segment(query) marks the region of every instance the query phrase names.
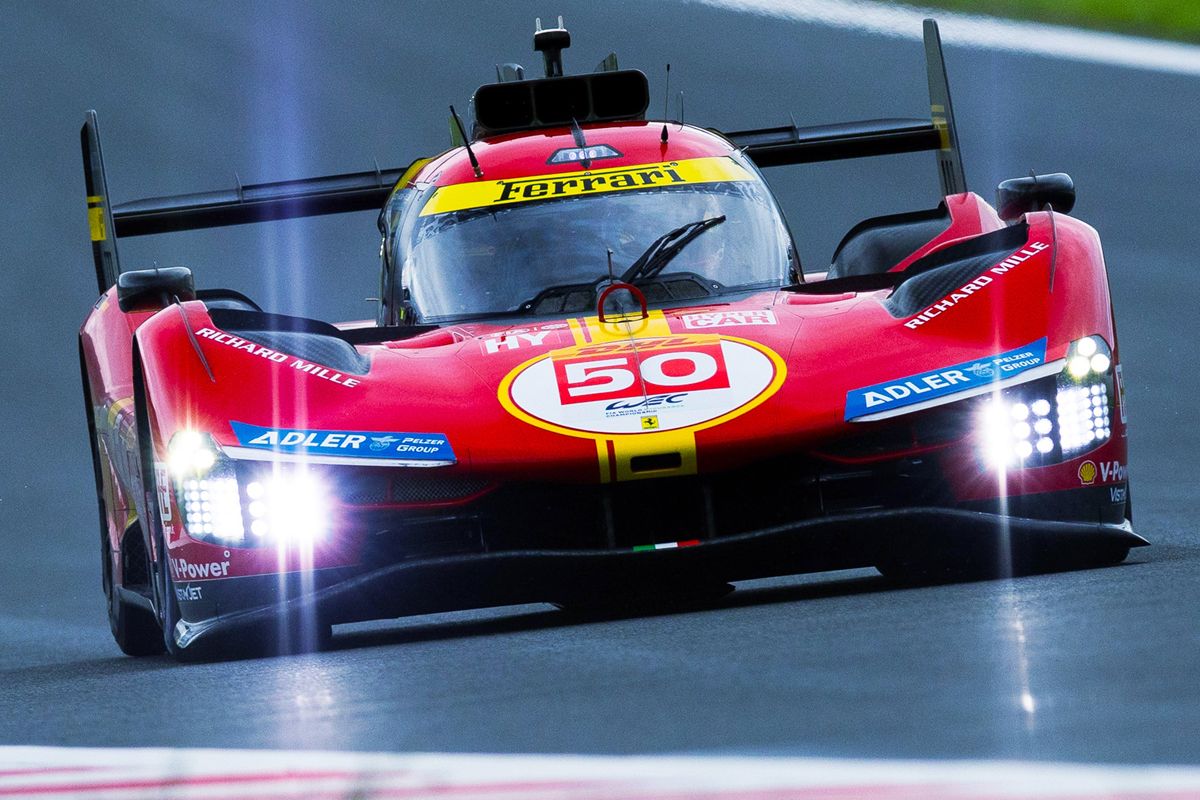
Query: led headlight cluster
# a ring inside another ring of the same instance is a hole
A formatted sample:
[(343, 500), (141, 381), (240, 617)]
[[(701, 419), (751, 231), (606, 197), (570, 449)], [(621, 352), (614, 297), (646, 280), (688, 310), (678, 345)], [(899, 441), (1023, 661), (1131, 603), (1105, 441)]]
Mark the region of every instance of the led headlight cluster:
[(1038, 398), (1027, 404), (1018, 400), (1014, 402), (1001, 398), (989, 402), (984, 408), (982, 426), (988, 460), (996, 464), (1010, 464), (1017, 461), (1027, 461), (1037, 453), (1043, 457), (1053, 452), (1055, 445), (1052, 437), (1054, 426), (1050, 417), (1051, 405), (1045, 398)]
[(273, 473), (248, 481), (245, 487), (246, 511), (252, 536), (256, 540), (307, 543), (322, 539), (328, 532), (330, 520), (330, 503), (324, 487), (315, 474), (297, 468), (288, 470), (276, 469)]
[(212, 538), (223, 543), (238, 544), (244, 539), (244, 529), (239, 500), (237, 480), (233, 475), (213, 478), (189, 479), (182, 482), (181, 496), (187, 531), (195, 538)]
[(1009, 465), (1034, 461), (1043, 461), (1055, 451), (1054, 424), (1050, 416), (1052, 408), (1049, 401), (1043, 397), (1038, 397), (1028, 402), (1001, 397), (990, 401), (985, 405), (981, 417), (981, 425), (984, 452), (987, 461), (995, 465)]
[(1111, 364), (1111, 360), (1106, 343), (1099, 337), (1094, 336), (1081, 339), (1073, 343), (1068, 355), (1067, 371), (1071, 378), (1081, 381), (1093, 376), (1102, 376), (1106, 374)]
[(173, 436), (168, 447), (168, 469), (173, 481), (177, 506), (182, 511), (184, 527), (191, 537), (226, 545), (239, 545), (244, 538), (244, 527), (238, 493), (238, 484), (233, 462), (223, 455), (210, 436), (191, 430), (183, 430)]
[(1110, 416), (1113, 384), (1111, 350), (1100, 336), (1090, 336), (1073, 342), (1068, 350), (1065, 369), (1059, 375), (1040, 379), (1006, 389), (983, 403), (978, 422), (981, 456), (987, 465), (1006, 468), (1039, 466), (1069, 459), (1100, 446), (1112, 436)]
[(208, 473), (216, 463), (218, 450), (210, 438), (198, 432), (184, 429), (173, 436), (168, 447), (168, 467), (171, 474), (177, 478), (189, 476), (199, 477)]
[(1111, 365), (1111, 352), (1106, 342), (1099, 336), (1090, 336), (1075, 341), (1068, 350), (1066, 369), (1060, 379), (1056, 398), (1057, 416), (1061, 434), (1060, 439), (1064, 457), (1069, 458), (1095, 448), (1111, 437), (1110, 402), (1112, 392)]
[(1110, 438), (1111, 433), (1108, 398), (1103, 385), (1095, 384), (1090, 386), (1071, 387), (1059, 390), (1056, 399), (1062, 449), (1067, 456), (1090, 449)]
[(279, 544), (310, 544), (325, 537), (329, 531), (331, 506), (328, 493), (317, 475), (297, 465), (276, 465), (235, 462), (223, 453), (210, 436), (184, 429), (173, 436), (168, 447), (168, 466), (183, 524), (190, 537), (226, 546), (255, 547)]

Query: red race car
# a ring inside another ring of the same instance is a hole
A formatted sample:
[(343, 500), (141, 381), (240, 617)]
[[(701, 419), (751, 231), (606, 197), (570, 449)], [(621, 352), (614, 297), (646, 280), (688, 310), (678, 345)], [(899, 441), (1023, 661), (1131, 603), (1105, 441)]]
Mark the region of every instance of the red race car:
[[(513, 64), (476, 93), (468, 125), (451, 110), (455, 147), (407, 167), (109, 205), (94, 111), (81, 132), (99, 299), (81, 330), (80, 354), (100, 509), (103, 577), (113, 635), (126, 653), (222, 653), (230, 644), (276, 637), (288, 647), (320, 645), (333, 623), (542, 600), (584, 610), (652, 600), (719, 596), (732, 580), (874, 565), (887, 576), (934, 580), (1117, 563), (1144, 540), (1132, 531), (1121, 369), (1103, 257), (1096, 231), (1070, 216), (1075, 187), (1063, 173), (1020, 178), (1000, 184), (996, 209), (966, 189), (936, 24), (925, 25), (932, 117), (728, 132), (647, 119), (647, 78), (608, 59), (596, 73), (564, 77), (561, 56), (571, 37), (560, 25), (534, 34), (546, 77), (529, 79)], [(115, 241), (121, 237), (380, 207), (382, 292), (376, 324), (364, 327), (269, 313), (234, 290), (196, 290), (188, 268), (121, 271)], [(934, 209), (865, 220), (846, 233), (825, 273), (803, 273), (791, 235), (760, 168), (922, 150), (936, 151), (943, 198)]]

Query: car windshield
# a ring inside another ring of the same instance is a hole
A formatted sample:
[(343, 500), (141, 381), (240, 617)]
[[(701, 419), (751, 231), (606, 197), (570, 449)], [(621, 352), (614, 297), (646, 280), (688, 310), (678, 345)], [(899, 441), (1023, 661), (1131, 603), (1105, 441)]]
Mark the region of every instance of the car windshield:
[[(636, 283), (651, 304), (685, 305), (711, 302), (711, 297), (786, 284), (790, 266), (790, 239), (773, 200), (762, 181), (747, 172), (749, 179), (627, 191), (462, 210), (424, 216), (398, 234), (393, 250), (402, 254), (403, 274), (409, 302), (418, 320), (433, 321), (481, 315), (595, 313), (597, 295), (609, 282), (608, 250), (612, 250), (612, 275)], [(642, 270), (630, 269), (642, 258)], [(674, 232), (664, 243), (657, 241)]]

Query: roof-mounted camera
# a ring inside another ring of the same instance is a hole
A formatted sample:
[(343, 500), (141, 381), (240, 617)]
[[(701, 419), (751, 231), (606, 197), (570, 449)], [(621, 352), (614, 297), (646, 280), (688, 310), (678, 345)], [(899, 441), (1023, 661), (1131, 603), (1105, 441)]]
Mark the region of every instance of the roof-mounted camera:
[(546, 78), (524, 80), (524, 70), (514, 63), (496, 69), (501, 82), (481, 86), (474, 95), (475, 124), (472, 133), (474, 139), (532, 129), (601, 122), (644, 119), (649, 103), (649, 86), (645, 75), (639, 70), (616, 70), (616, 57), (611, 55), (601, 64), (600, 71), (588, 74), (564, 76), (561, 51), (570, 46), (571, 38), (560, 15), (557, 28), (542, 29), (540, 17), (535, 23), (534, 48), (544, 56)]
[(569, 48), (571, 43), (570, 33), (563, 27), (563, 18), (560, 14), (556, 28), (542, 29), (540, 17), (535, 19), (534, 49), (543, 54), (545, 65), (545, 77), (550, 78), (563, 76), (562, 50)]

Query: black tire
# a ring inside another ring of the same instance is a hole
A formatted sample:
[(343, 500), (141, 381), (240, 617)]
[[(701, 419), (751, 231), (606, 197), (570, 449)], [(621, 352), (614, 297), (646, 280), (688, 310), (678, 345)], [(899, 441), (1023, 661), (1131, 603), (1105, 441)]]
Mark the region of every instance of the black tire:
[(149, 423), (149, 413), (142, 384), (140, 360), (135, 352), (134, 367), (134, 401), (142, 487), (142, 521), (148, 534), (150, 549), (148, 556), (153, 600), (157, 615), (158, 636), (166, 652), (178, 660), (184, 660), (184, 649), (177, 645), (174, 634), (175, 627), (180, 618), (173, 582), (166, 560), (167, 551), (158, 507), (157, 480), (154, 467), (154, 445)]
[[(114, 566), (117, 556), (113, 553), (108, 534), (109, 515), (102, 473), (103, 468), (98, 445), (98, 437), (92, 411), (92, 396), (81, 343), (79, 353), (84, 405), (92, 459), (94, 482), (99, 514), (101, 574), (108, 619), (113, 638), (123, 653), (132, 656), (144, 656), (160, 654), (164, 650), (159, 627), (153, 614), (143, 607), (124, 600), (116, 584)], [(132, 529), (125, 535), (141, 535), (139, 530)]]
[[(164, 650), (161, 628), (153, 614), (144, 608), (122, 599), (114, 580), (112, 549), (107, 536), (103, 536), (101, 544), (102, 580), (107, 603), (108, 618), (112, 635), (118, 646), (126, 655), (139, 657), (161, 654)], [(127, 535), (141, 535), (135, 531)]]

